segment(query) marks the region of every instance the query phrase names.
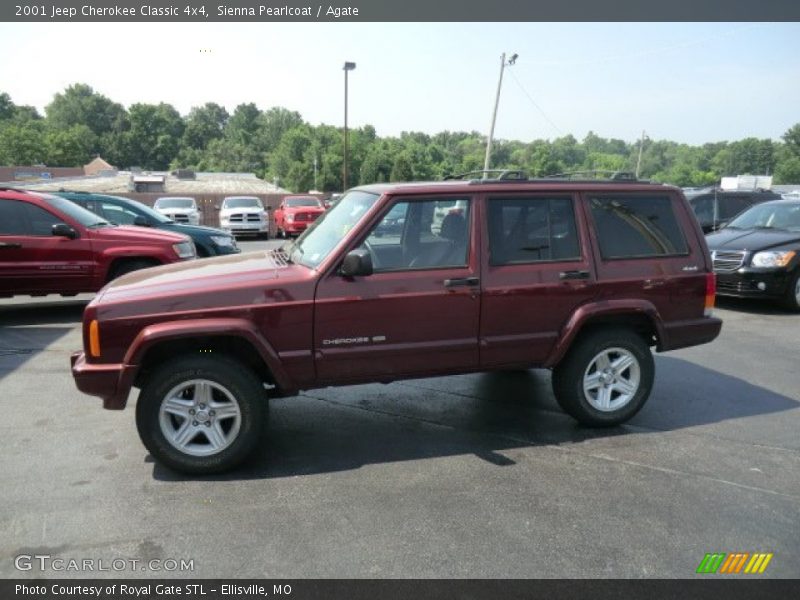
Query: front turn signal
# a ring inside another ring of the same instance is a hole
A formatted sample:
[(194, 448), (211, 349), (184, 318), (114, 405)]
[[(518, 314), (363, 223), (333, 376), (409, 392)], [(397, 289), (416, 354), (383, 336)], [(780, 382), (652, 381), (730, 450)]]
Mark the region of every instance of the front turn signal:
[(89, 352), (92, 357), (98, 358), (101, 354), (100, 344), (99, 325), (98, 321), (96, 319), (91, 321), (89, 328)]

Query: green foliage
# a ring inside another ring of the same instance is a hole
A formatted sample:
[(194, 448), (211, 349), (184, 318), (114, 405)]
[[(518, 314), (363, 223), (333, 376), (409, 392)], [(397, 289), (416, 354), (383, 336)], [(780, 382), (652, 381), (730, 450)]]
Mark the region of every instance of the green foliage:
[[(314, 188), (330, 192), (342, 190), (343, 128), (324, 124), (312, 126), (297, 112), (279, 106), (262, 111), (253, 103), (239, 104), (230, 116), (225, 108), (213, 102), (194, 107), (184, 118), (169, 104), (133, 104), (128, 110), (84, 84), (77, 83), (54, 96), (43, 119), (33, 107), (15, 105), (8, 94), (0, 92), (0, 164), (49, 164), (55, 166), (80, 166), (98, 154), (122, 168), (136, 166), (156, 170), (183, 167), (199, 170), (252, 172), (270, 181), (277, 179), (282, 187), (299, 192)], [(571, 135), (526, 143), (514, 140), (494, 140), (491, 167), (520, 169), (535, 177), (580, 170), (636, 171), (638, 163), (640, 177), (682, 186), (697, 186), (716, 183), (722, 176), (742, 174), (774, 174), (776, 183), (800, 183), (800, 122), (786, 131), (781, 142), (754, 138), (692, 146), (664, 140), (638, 139), (630, 143), (588, 132), (581, 142)], [(447, 175), (483, 169), (486, 141), (483, 133), (442, 131), (433, 135), (412, 131), (402, 132), (399, 137), (379, 137), (371, 125), (349, 130), (348, 186), (388, 181), (437, 180)]]

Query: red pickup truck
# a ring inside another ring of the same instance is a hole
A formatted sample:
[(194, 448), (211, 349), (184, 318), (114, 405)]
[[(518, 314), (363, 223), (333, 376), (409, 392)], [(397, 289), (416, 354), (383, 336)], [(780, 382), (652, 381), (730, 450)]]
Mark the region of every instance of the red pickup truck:
[(370, 185), (350, 190), (298, 239), (270, 252), (249, 253), (161, 267), (115, 280), (86, 307), (83, 326), (84, 351), (72, 355), (72, 371), (79, 390), (102, 398), (107, 409), (124, 409), (132, 387), (141, 388), (135, 412), (140, 438), (155, 458), (173, 469), (195, 474), (228, 470), (244, 459), (257, 444), (269, 396), (291, 396), (304, 389), (481, 371), (538, 367), (552, 369), (555, 397), (565, 411), (587, 426), (613, 426), (634, 417), (649, 397), (655, 371), (651, 350), (663, 351), (710, 342), (718, 335), (722, 322), (713, 316), (715, 280), (703, 234), (680, 189), (631, 180), (481, 179), (432, 183)]
[(300, 234), (326, 210), (321, 201), (312, 196), (286, 196), (274, 213), (277, 231), (280, 237)]

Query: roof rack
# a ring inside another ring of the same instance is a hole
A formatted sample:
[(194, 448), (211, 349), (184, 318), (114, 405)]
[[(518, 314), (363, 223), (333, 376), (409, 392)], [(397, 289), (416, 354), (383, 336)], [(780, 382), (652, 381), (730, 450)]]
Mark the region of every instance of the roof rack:
[[(521, 170), (495, 169), (479, 170), (471, 171), (459, 174), (448, 175), (444, 177), (444, 180), (457, 180), (470, 179), (475, 182), (484, 181), (490, 182), (507, 181), (528, 181), (527, 174)], [(490, 174), (496, 174), (495, 176), (489, 177)]]
[(645, 180), (639, 180), (634, 173), (623, 171), (601, 170), (583, 170), (581, 171), (574, 171), (542, 176), (543, 179), (563, 179), (570, 180), (579, 179), (606, 180), (616, 182), (645, 182)]

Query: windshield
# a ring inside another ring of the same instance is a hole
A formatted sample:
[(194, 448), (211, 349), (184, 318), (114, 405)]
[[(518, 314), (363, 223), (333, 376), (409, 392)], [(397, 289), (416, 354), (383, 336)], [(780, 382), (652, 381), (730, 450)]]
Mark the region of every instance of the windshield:
[(263, 206), (261, 202), (258, 198), (226, 198), (223, 202), (222, 208), (228, 209), (233, 208), (256, 208), (263, 209)]
[(65, 214), (86, 227), (90, 227), (111, 226), (111, 224), (94, 213), (60, 196), (42, 195), (42, 198), (51, 206), (60, 212)]
[(316, 268), (342, 240), (348, 232), (354, 228), (378, 199), (380, 195), (361, 191), (355, 190), (347, 193), (331, 208), (320, 216), (288, 249), (291, 260), (296, 263), (312, 268)]
[(772, 229), (780, 229), (792, 231), (800, 231), (800, 203), (769, 203), (757, 205), (746, 211), (730, 222), (727, 227), (745, 229), (757, 228)]
[(194, 200), (190, 198), (160, 198), (156, 200), (155, 205), (158, 208), (180, 208), (178, 209), (194, 208), (195, 204)]
[(320, 207), (320, 204), (318, 200), (314, 198), (289, 198), (285, 200), (286, 206), (293, 207), (299, 207), (303, 206), (312, 207)]

